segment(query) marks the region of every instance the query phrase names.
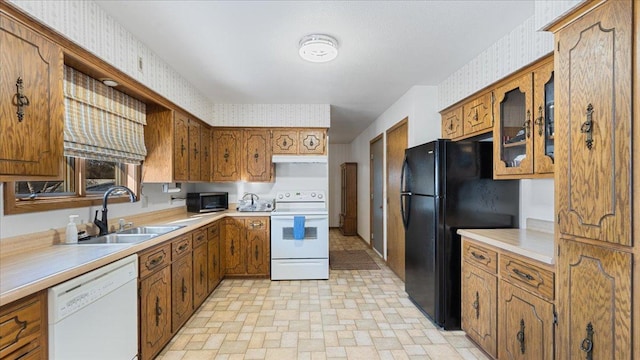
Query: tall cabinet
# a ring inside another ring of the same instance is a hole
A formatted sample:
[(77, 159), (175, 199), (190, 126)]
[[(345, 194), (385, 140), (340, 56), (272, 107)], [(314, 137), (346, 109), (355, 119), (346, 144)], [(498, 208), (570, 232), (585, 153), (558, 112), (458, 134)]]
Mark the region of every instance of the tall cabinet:
[(341, 165), (341, 206), (339, 228), (343, 235), (357, 235), (357, 163), (348, 162)]
[(640, 356), (640, 335), (636, 327), (640, 319), (637, 306), (640, 283), (637, 265), (633, 258), (639, 255), (637, 243), (640, 205), (637, 188), (640, 178), (640, 130), (638, 94), (640, 89), (637, 76), (640, 69), (638, 55), (639, 4), (630, 0), (617, 0), (588, 3), (550, 28), (555, 34), (555, 68), (557, 72), (555, 109), (557, 142), (555, 184), (557, 223), (555, 233), (557, 249), (558, 297), (557, 359), (631, 359)]

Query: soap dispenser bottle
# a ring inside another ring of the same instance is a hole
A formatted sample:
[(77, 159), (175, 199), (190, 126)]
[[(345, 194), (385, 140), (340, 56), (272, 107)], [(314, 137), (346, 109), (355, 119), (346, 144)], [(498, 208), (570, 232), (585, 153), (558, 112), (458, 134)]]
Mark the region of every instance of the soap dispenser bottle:
[(78, 215), (70, 215), (69, 218), (69, 223), (67, 224), (66, 231), (66, 241), (64, 241), (68, 244), (74, 244), (78, 242), (78, 232), (77, 227), (75, 221), (75, 219), (79, 217)]

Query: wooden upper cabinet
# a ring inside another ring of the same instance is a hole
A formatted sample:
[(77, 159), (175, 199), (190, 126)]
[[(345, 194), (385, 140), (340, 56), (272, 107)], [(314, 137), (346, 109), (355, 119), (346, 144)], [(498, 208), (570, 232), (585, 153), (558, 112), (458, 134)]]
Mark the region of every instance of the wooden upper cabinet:
[(241, 179), (242, 172), (241, 169), (242, 135), (243, 131), (240, 129), (216, 129), (214, 128), (212, 132), (212, 173), (211, 177), (212, 181), (236, 181)]
[(212, 165), (211, 160), (212, 156), (211, 145), (211, 129), (203, 126), (200, 131), (201, 152), (200, 161), (200, 180), (206, 182), (210, 181), (211, 177), (211, 169)]
[(453, 139), (458, 138), (463, 136), (463, 109), (461, 105), (457, 107), (443, 113), (442, 114), (442, 138), (447, 139)]
[(189, 179), (189, 121), (187, 117), (180, 113), (176, 112), (174, 122), (174, 180), (179, 181), (188, 181)]
[(269, 181), (272, 179), (271, 162), (271, 139), (269, 130), (265, 129), (255, 130), (244, 130), (244, 145), (242, 167), (243, 165), (243, 172), (242, 179), (246, 181)]
[[(632, 254), (568, 240), (560, 239), (558, 262), (558, 334), (558, 359), (632, 359), (631, 347), (632, 319)], [(582, 345), (591, 350), (591, 358), (581, 349)]]
[(493, 108), (492, 99), (493, 95), (492, 92), (487, 92), (477, 97), (463, 105), (463, 131), (465, 136), (471, 136), (486, 133), (492, 131), (493, 125)]
[(556, 34), (555, 66), (557, 70), (556, 133), (563, 140), (558, 142), (557, 161), (559, 175), (556, 179), (558, 226), (560, 233), (626, 245), (632, 245), (631, 196), (632, 148), (633, 144), (632, 123), (632, 45), (634, 41), (632, 31), (632, 1), (608, 1), (560, 30)]
[(550, 59), (534, 70), (534, 89), (533, 112), (534, 121), (532, 127), (534, 165), (534, 173), (539, 174), (554, 174), (555, 146), (554, 142), (555, 134), (555, 107), (554, 100), (555, 96), (554, 85), (555, 81), (554, 76), (554, 62)]
[(299, 154), (303, 154), (307, 155), (311, 154), (316, 155), (321, 155), (326, 154), (326, 130), (322, 129), (301, 129), (299, 132)]
[(298, 135), (298, 131), (295, 129), (288, 129), (284, 130), (272, 130), (272, 148), (273, 154), (283, 154), (294, 155), (298, 154), (298, 146), (299, 142)]
[(64, 114), (63, 91), (63, 56), (60, 48), (23, 25), (16, 22), (0, 13), (0, 52), (2, 59), (0, 70), (0, 133), (2, 137), (0, 144), (0, 180), (10, 181), (32, 176), (59, 177), (63, 154), (63, 120)]
[(189, 162), (188, 171), (189, 175), (188, 177), (190, 181), (201, 181), (201, 158), (202, 154), (201, 147), (201, 128), (200, 124), (193, 120), (189, 120), (188, 127), (188, 142)]

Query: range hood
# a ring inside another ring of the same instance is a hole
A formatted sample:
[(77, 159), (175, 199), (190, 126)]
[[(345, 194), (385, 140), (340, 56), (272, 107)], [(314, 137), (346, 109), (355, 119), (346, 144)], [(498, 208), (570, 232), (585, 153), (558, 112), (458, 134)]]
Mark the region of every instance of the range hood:
[(272, 155), (272, 162), (275, 163), (327, 163), (329, 158), (325, 155)]

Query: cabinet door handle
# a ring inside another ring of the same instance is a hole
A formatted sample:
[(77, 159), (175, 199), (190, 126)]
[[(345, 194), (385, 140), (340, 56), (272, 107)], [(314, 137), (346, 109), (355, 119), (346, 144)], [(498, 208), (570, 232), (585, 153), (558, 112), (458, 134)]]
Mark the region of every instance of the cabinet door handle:
[(205, 274), (202, 268), (202, 267), (201, 265), (200, 272), (200, 283), (202, 284), (204, 282), (204, 278)]
[(259, 253), (259, 249), (257, 244), (255, 247), (255, 260), (258, 261)]
[(185, 300), (185, 296), (188, 290), (185, 284), (185, 280), (184, 277), (180, 280), (182, 280), (182, 290), (181, 288), (182, 296), (182, 302), (186, 301)]
[(198, 153), (198, 150), (195, 144), (194, 145), (194, 150), (193, 148), (194, 152), (194, 157), (197, 157)]
[(482, 261), (487, 259), (484, 255), (476, 253), (475, 251), (472, 251), (471, 254), (473, 257), (479, 260), (483, 260)]
[(591, 322), (589, 322), (586, 328), (586, 331), (587, 335), (582, 341), (580, 345), (580, 350), (581, 350), (586, 353), (586, 355), (585, 359), (588, 360), (592, 360), (593, 358), (593, 353), (592, 355), (593, 347), (593, 327)]
[(475, 301), (472, 303), (472, 307), (475, 309), (476, 313), (476, 319), (479, 319), (479, 294), (476, 290), (475, 297)]
[(234, 247), (234, 241), (232, 238), (231, 243), (230, 249), (232, 257), (234, 254), (235, 245)]
[(254, 156), (255, 162), (258, 162), (259, 157), (258, 150), (259, 149), (256, 149), (256, 153), (255, 151), (253, 158)]
[(531, 111), (529, 110), (527, 110), (526, 117), (526, 119), (523, 125), (523, 126), (525, 129), (526, 137), (529, 138), (530, 138), (531, 134)]
[(184, 152), (186, 149), (185, 145), (184, 144), (184, 138), (181, 138), (181, 156), (184, 156)]
[(521, 319), (520, 324), (520, 330), (517, 332), (516, 337), (520, 345), (520, 348), (521, 354), (525, 354), (525, 324), (523, 319)]
[(24, 107), (29, 106), (30, 102), (27, 96), (23, 94), (24, 89), (23, 88), (23, 79), (19, 76), (16, 82), (16, 93), (13, 98), (13, 105), (17, 107), (16, 114), (19, 122), (22, 122), (24, 117)]
[(581, 133), (586, 134), (585, 144), (588, 149), (591, 150), (593, 146), (593, 108), (592, 104), (588, 104), (586, 111), (586, 121), (582, 124), (580, 129)]
[(513, 268), (512, 271), (513, 273), (522, 278), (529, 281), (534, 280), (534, 277), (531, 275), (520, 270), (516, 268)]
[(223, 157), (225, 162), (228, 162), (229, 160), (230, 155), (228, 150), (229, 149), (225, 148)]
[(163, 311), (160, 305), (160, 300), (159, 296), (156, 296), (155, 317), (156, 326), (159, 326), (160, 318), (160, 317), (163, 313)]
[(538, 111), (538, 118), (536, 118), (535, 125), (539, 126), (538, 127), (538, 132), (539, 136), (542, 136), (544, 132), (543, 130), (544, 120), (543, 107), (544, 106), (540, 105)]

